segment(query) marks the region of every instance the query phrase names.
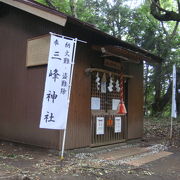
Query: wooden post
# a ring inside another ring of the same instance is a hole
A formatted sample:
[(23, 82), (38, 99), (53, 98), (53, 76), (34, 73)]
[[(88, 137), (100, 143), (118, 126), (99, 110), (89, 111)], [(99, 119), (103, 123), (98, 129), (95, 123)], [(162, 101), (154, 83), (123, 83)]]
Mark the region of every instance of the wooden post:
[(64, 158), (64, 149), (65, 145), (66, 133), (66, 129), (64, 129), (63, 138), (62, 149), (61, 154), (59, 151), (59, 156), (61, 156), (61, 160), (65, 159)]
[(170, 139), (172, 139), (173, 126), (173, 117), (171, 117), (171, 121), (170, 132)]

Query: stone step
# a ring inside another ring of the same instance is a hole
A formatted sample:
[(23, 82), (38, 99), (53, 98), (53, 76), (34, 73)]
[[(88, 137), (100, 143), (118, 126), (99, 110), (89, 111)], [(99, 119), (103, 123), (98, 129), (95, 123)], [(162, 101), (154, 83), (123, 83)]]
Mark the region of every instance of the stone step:
[(125, 162), (125, 163), (129, 165), (136, 166), (138, 167), (150, 162), (155, 161), (161, 158), (166, 157), (174, 153), (171, 152), (164, 151), (160, 152), (151, 154), (148, 154), (144, 156), (141, 156), (137, 159), (132, 160)]
[(98, 155), (97, 156), (98, 159), (111, 160), (118, 160), (128, 158), (133, 156), (137, 156), (137, 155), (150, 152), (151, 151), (147, 148), (143, 147), (131, 147), (129, 148), (124, 148), (114, 151), (108, 152)]

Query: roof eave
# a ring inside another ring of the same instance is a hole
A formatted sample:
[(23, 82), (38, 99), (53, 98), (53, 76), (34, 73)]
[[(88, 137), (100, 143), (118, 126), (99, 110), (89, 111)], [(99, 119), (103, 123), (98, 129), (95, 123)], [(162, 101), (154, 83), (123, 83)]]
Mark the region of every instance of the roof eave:
[[(109, 45), (114, 45), (121, 46), (135, 52), (143, 54), (143, 56), (145, 56), (152, 59), (152, 62), (161, 63), (163, 60), (164, 59), (151, 53), (146, 50), (139, 47), (126, 42), (116, 38), (106, 33), (101, 31), (91, 24), (84, 22), (83, 22), (78, 19), (60, 12), (53, 9), (31, 0), (0, 0), (0, 2), (2, 2), (9, 5), (17, 8), (29, 13), (47, 20), (59, 25), (66, 27), (65, 26), (67, 22), (68, 22), (72, 24), (75, 24), (84, 28), (92, 32), (94, 32), (106, 39), (113, 41), (111, 42), (113, 43)], [(145, 61), (147, 60), (145, 59), (144, 59)], [(103, 44), (106, 45), (108, 44)]]
[(12, 6), (29, 13), (42, 18), (59, 25), (64, 26), (66, 25), (67, 20), (67, 16), (56, 11), (51, 9), (51, 11), (49, 10), (50, 8), (43, 6), (37, 3), (35, 3), (32, 1), (13, 0), (0, 0), (0, 2), (2, 2), (8, 5)]
[[(127, 42), (121, 40), (100, 30), (98, 29), (94, 26), (88, 23), (84, 22), (81, 21), (73, 17), (69, 16), (68, 17), (67, 21), (71, 23), (76, 24), (80, 26), (82, 26), (82, 27), (99, 34), (100, 35), (104, 36), (105, 38), (110, 39), (114, 42), (113, 43), (112, 45), (116, 45), (114, 44), (115, 42), (117, 46), (123, 46), (121, 47), (126, 48), (132, 51), (143, 54), (143, 56), (146, 56), (148, 60), (144, 59), (144, 61), (155, 63), (162, 63), (164, 59), (158, 56), (153, 54), (153, 53), (148, 52), (148, 51), (135, 45), (133, 45)], [(150, 57), (151, 61), (149, 61), (149, 59)], [(105, 44), (103, 45), (108, 45), (106, 44)]]

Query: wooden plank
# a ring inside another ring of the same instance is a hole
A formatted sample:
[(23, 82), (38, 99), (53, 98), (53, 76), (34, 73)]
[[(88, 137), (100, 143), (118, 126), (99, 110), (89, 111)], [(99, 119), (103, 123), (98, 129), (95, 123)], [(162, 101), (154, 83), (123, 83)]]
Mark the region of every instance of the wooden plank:
[(128, 80), (128, 126), (127, 124), (128, 132), (128, 139), (133, 139), (142, 137), (143, 133), (143, 115), (144, 117), (143, 110), (143, 98), (144, 100), (143, 91), (143, 64), (138, 64), (140, 65), (135, 64), (131, 64), (130, 68), (129, 66), (129, 72), (135, 77), (133, 78)]
[(104, 60), (104, 64), (107, 68), (108, 67), (121, 71), (123, 70), (123, 66), (122, 63), (113, 61), (108, 59), (106, 59)]
[(10, 5), (17, 8), (29, 13), (37, 16), (52, 22), (62, 26), (65, 26), (67, 19), (67, 17), (54, 14), (44, 10), (42, 10), (39, 8), (37, 8), (33, 6), (26, 4), (25, 3), (12, 0), (0, 0), (0, 2), (2, 2), (6, 4)]
[(125, 139), (120, 139), (122, 140), (112, 141), (101, 143), (99, 143), (91, 144), (90, 147), (95, 147), (102, 146), (115, 144), (122, 143), (126, 141)]
[(92, 52), (93, 51), (89, 52), (89, 49), (84, 46), (84, 44), (78, 44), (77, 48), (76, 55), (74, 70), (72, 86), (70, 104), (67, 132), (66, 146), (65, 144), (66, 149), (70, 149), (74, 148), (85, 147), (90, 145), (91, 131), (90, 133), (91, 127), (91, 116), (90, 112), (91, 106), (90, 108), (91, 90), (91, 80), (89, 76), (88, 76), (84, 73), (84, 69), (85, 69), (90, 66), (90, 58), (88, 59), (92, 53)]
[[(86, 74), (87, 73), (92, 72), (100, 72), (109, 74), (114, 75), (119, 77), (121, 75), (118, 73), (114, 73), (114, 72), (103, 69), (97, 68), (89, 68), (85, 69)], [(127, 75), (123, 74), (123, 77), (126, 78), (133, 78), (133, 76), (129, 75)]]

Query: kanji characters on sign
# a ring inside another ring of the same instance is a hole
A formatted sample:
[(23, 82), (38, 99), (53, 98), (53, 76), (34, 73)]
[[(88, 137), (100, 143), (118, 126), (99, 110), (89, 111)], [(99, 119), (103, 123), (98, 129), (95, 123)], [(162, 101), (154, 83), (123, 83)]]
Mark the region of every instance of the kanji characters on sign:
[(74, 51), (76, 44), (76, 40), (72, 39), (66, 39), (63, 37), (59, 37), (52, 35), (51, 34), (51, 39), (49, 55), (47, 71), (45, 87), (43, 102), (42, 107), (40, 126), (40, 128), (55, 129), (65, 129), (66, 127), (68, 111), (69, 103), (68, 105), (70, 94), (70, 83), (73, 70), (72, 65), (74, 64), (73, 59), (74, 61), (73, 55), (75, 54)]

